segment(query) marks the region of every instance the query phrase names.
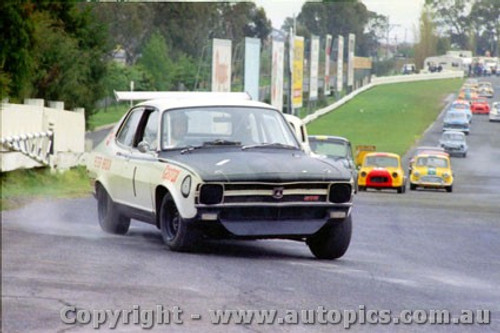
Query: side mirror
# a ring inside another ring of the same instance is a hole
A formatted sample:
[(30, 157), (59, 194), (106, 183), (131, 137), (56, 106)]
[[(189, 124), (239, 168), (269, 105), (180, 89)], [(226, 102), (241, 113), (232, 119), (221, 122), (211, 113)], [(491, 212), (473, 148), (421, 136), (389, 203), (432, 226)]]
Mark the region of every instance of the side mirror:
[(151, 148), (150, 147), (149, 143), (146, 141), (141, 141), (138, 145), (137, 147), (140, 152), (143, 153), (149, 152)]

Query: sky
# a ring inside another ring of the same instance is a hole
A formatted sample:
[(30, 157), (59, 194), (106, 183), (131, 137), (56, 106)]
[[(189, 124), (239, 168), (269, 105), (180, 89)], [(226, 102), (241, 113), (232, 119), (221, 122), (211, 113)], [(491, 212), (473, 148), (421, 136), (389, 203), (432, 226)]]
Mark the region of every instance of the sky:
[[(369, 10), (389, 17), (389, 22), (391, 26), (389, 37), (391, 43), (395, 42), (400, 43), (405, 41), (405, 36), (407, 42), (415, 42), (414, 34), (418, 27), (419, 18), (424, 0), (361, 0)], [(268, 17), (272, 21), (273, 27), (280, 28), (286, 17), (291, 17), (300, 13), (301, 8), (305, 1), (303, 0), (254, 0), (257, 6), (264, 8)]]

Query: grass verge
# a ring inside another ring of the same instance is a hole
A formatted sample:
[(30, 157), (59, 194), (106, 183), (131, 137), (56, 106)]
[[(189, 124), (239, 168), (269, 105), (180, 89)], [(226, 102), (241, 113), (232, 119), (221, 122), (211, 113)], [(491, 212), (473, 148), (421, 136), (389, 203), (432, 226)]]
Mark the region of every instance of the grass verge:
[(38, 198), (80, 197), (88, 195), (91, 191), (91, 187), (84, 167), (77, 167), (62, 173), (56, 173), (52, 174), (48, 168), (23, 170), (17, 170), (1, 174), (1, 187), (0, 210), (4, 210), (17, 208), (28, 202)]
[(92, 130), (100, 126), (112, 124), (118, 122), (130, 107), (130, 105), (125, 103), (117, 104), (110, 106), (105, 109), (100, 109), (95, 113), (90, 116), (89, 121), (89, 129)]
[(308, 124), (308, 133), (316, 135), (335, 135), (345, 137), (351, 141), (353, 148), (357, 145), (376, 145), (378, 151), (393, 152), (402, 155), (418, 140), (426, 129), (437, 117), (444, 106), (444, 100), (451, 93), (457, 92), (464, 80), (460, 79), (447, 79), (383, 85), (375, 87), (363, 93), (334, 111)]

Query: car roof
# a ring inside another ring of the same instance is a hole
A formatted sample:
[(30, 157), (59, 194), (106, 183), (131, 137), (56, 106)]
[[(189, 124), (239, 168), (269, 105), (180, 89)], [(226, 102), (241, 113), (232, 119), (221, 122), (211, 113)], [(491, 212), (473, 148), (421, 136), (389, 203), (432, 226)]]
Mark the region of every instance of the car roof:
[(388, 157), (399, 158), (399, 155), (393, 153), (383, 152), (370, 152), (365, 155), (365, 157), (375, 156), (380, 157)]
[(348, 143), (349, 143), (349, 140), (346, 138), (338, 136), (317, 135), (316, 135), (310, 135), (308, 136), (309, 140), (328, 141), (330, 140), (341, 141)]
[(231, 106), (254, 107), (272, 109), (278, 112), (280, 111), (272, 105), (256, 101), (240, 99), (228, 99), (220, 98), (222, 99), (206, 98), (201, 97), (196, 99), (174, 98), (166, 98), (154, 99), (142, 102), (137, 104), (137, 106), (151, 106), (162, 110), (182, 108), (191, 108), (211, 106)]
[(443, 154), (425, 153), (421, 153), (416, 156), (416, 158), (423, 157), (433, 157), (444, 158), (449, 159), (449, 154)]

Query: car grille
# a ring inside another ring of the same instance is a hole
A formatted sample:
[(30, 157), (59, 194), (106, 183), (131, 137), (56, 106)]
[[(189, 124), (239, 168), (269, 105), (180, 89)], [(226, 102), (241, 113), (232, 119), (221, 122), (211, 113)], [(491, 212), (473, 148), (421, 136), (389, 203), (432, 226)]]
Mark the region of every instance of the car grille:
[(435, 176), (423, 176), (421, 179), (422, 182), (429, 183), (443, 184), (443, 179), (441, 177)]
[[(333, 203), (343, 204), (351, 202), (352, 191), (351, 184), (344, 182), (305, 182), (301, 183), (220, 183), (223, 187), (223, 197), (222, 202), (216, 203), (225, 206), (249, 206), (253, 205), (268, 206), (291, 206), (295, 204), (300, 205), (323, 205)], [(200, 187), (197, 192), (196, 197), (196, 205), (208, 205), (210, 204), (200, 199)]]
[(370, 182), (375, 183), (384, 183), (388, 182), (388, 178), (386, 177), (380, 176), (370, 177)]

